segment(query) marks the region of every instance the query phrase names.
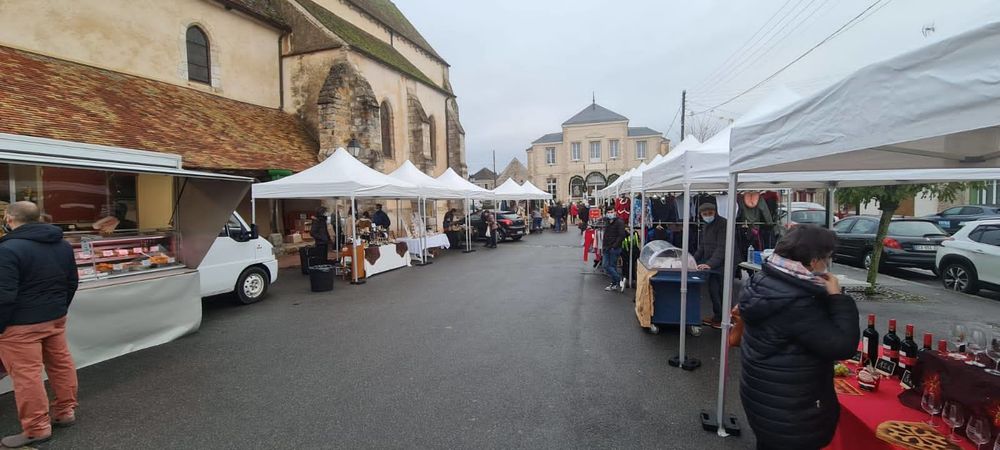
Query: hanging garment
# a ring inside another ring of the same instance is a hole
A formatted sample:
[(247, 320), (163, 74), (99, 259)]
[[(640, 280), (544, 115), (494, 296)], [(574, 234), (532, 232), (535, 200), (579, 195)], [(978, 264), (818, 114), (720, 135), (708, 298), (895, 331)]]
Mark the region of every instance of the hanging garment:
[(676, 222), (679, 220), (679, 216), (677, 208), (676, 199), (672, 196), (668, 196), (657, 199), (653, 199), (651, 202), (652, 216), (655, 222)]
[(772, 225), (774, 221), (766, 202), (760, 202), (760, 194), (755, 192), (747, 192), (742, 196), (742, 200), (738, 204), (740, 208), (737, 220), (751, 225), (757, 227), (761, 225)]
[(596, 230), (592, 228), (588, 228), (584, 233), (583, 255), (583, 259), (585, 262), (588, 261), (589, 253), (591, 253), (596, 245)]
[(628, 223), (630, 216), (630, 212), (631, 204), (630, 200), (626, 197), (622, 197), (615, 199), (615, 212), (619, 219), (620, 219), (626, 223)]

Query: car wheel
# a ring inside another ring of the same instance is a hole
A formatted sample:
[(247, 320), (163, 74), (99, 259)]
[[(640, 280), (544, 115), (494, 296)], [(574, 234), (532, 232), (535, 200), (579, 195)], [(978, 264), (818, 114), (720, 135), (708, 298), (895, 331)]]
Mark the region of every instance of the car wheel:
[(508, 239), (508, 235), (505, 229), (500, 228), (499, 230), (498, 228), (498, 241), (502, 242)]
[(978, 292), (978, 281), (976, 275), (967, 263), (960, 262), (952, 262), (943, 266), (941, 277), (943, 284), (946, 289), (972, 294)]
[(265, 270), (259, 267), (254, 266), (246, 269), (242, 272), (238, 279), (235, 287), (235, 291), (237, 299), (241, 304), (251, 304), (259, 301), (265, 297), (269, 288), (270, 278)]
[(862, 258), (862, 264), (863, 268), (867, 270), (871, 267), (873, 259), (873, 252), (871, 251), (867, 251)]
[(521, 240), (523, 236), (519, 235), (520, 236), (513, 237), (512, 240), (515, 241), (519, 241)]

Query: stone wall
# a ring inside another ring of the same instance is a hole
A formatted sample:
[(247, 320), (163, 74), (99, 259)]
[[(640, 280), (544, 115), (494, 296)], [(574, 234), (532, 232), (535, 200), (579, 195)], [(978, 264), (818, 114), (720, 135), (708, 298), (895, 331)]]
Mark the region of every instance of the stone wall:
[(468, 173), (465, 156), (465, 132), (460, 122), (459, 111), (457, 101), (453, 98), (448, 98), (446, 105), (446, 114), (447, 118), (446, 123), (446, 138), (448, 166), (461, 176), (466, 177)]
[(357, 70), (345, 59), (339, 59), (334, 62), (320, 91), (317, 103), (318, 113), (318, 135), (320, 143), (319, 159), (323, 160), (339, 147), (346, 147), (352, 138), (356, 138), (362, 149), (359, 159), (377, 170), (382, 170), (380, 155), (382, 151), (379, 103), (370, 85), (361, 73)]
[(425, 112), (419, 99), (415, 95), (407, 94), (407, 102), (408, 120), (410, 143), (410, 159), (412, 163), (422, 171), (433, 175), (434, 161), (431, 157), (431, 146), (432, 146), (430, 133), (431, 121)]

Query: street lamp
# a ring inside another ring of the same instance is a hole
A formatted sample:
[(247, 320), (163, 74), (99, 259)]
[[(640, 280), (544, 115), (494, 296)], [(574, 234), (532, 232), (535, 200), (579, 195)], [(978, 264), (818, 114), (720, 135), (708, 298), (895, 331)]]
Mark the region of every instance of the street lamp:
[(352, 137), (346, 149), (356, 158), (359, 156), (361, 148), (359, 144), (356, 139)]

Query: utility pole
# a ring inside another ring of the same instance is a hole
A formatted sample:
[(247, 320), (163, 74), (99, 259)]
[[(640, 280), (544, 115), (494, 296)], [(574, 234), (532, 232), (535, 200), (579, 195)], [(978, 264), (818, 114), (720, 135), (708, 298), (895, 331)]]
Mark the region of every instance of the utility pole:
[(681, 116), (680, 121), (681, 119), (680, 128), (680, 141), (683, 141), (685, 137), (685, 126), (686, 104), (686, 90), (682, 90), (681, 107), (681, 113), (680, 111)]
[(494, 177), (493, 176), (494, 182), (494, 190), (497, 186), (497, 178), (496, 163), (496, 159), (495, 150), (496, 149), (492, 150), (492, 162)]

